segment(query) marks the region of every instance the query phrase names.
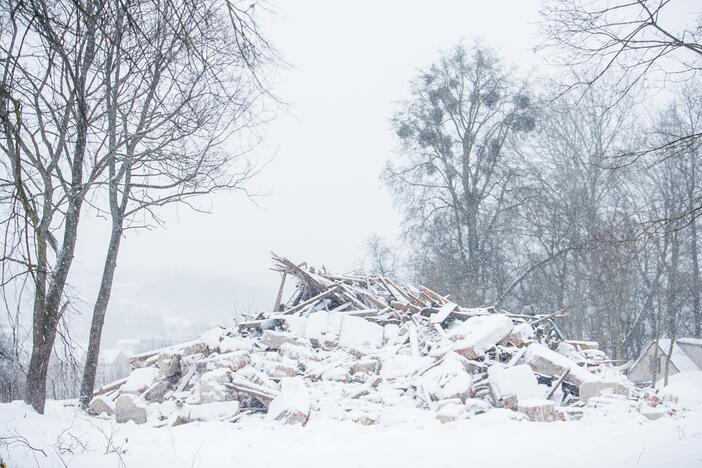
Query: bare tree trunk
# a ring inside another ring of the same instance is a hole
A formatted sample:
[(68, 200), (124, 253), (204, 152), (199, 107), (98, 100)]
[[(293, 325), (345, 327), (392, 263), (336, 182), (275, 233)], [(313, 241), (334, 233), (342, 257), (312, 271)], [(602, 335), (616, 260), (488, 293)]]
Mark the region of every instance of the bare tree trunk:
[(94, 307), (91, 324), (88, 346), (81, 387), (80, 402), (84, 409), (92, 398), (96, 377), (102, 331), (112, 288), (117, 262), (118, 253), (123, 231), (121, 224), (113, 226), (97, 298)]
[[(700, 274), (697, 241), (697, 216), (693, 214), (691, 217), (690, 228), (691, 243), (692, 275), (693, 279), (692, 290), (693, 328), (694, 336), (700, 338), (702, 330), (702, 316), (700, 300)], [(698, 154), (691, 152), (689, 158), (689, 171), (690, 181), (688, 188), (688, 197), (689, 205), (688, 209), (690, 213), (694, 213), (695, 194), (697, 186), (696, 174), (697, 158)]]
[(671, 358), (674, 346), (675, 340), (675, 336), (670, 337), (669, 349), (668, 349), (665, 363), (664, 376), (664, 386), (668, 386), (670, 368)]
[[(82, 200), (78, 198), (70, 202), (67, 214), (63, 242), (54, 272), (51, 276), (46, 300), (39, 302), (35, 297), (35, 303), (33, 321), (33, 347), (27, 374), (25, 402), (29, 404), (38, 412), (43, 414), (46, 400), (46, 387), (48, 366), (56, 335), (59, 322), (65, 307), (61, 308), (61, 302), (68, 275), (73, 258), (77, 239), (77, 230)], [(80, 139), (77, 145), (76, 160), (81, 165), (82, 156), (78, 156), (79, 151), (84, 155), (85, 145), (84, 138), (81, 148)]]
[(668, 324), (668, 332), (670, 343), (666, 359), (664, 373), (664, 386), (668, 384), (669, 375), (673, 349), (677, 333), (677, 317), (676, 290), (678, 282), (678, 274), (679, 248), (679, 232), (675, 232), (671, 234), (665, 234), (671, 236), (671, 251), (670, 268), (668, 280), (668, 288), (666, 298), (666, 304)]
[(702, 314), (700, 300), (700, 274), (697, 243), (697, 237), (696, 218), (692, 220), (690, 227), (691, 229), (691, 248), (693, 284), (692, 299), (694, 327), (694, 336), (698, 338), (701, 336), (702, 328)]

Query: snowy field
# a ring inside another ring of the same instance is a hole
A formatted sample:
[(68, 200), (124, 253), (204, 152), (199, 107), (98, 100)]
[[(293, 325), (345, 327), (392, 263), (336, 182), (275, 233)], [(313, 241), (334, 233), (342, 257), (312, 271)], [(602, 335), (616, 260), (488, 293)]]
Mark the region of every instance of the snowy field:
[(304, 427), (279, 425), (252, 416), (237, 423), (195, 423), (167, 428), (157, 428), (132, 423), (116, 424), (113, 420), (90, 417), (67, 402), (50, 401), (45, 416), (38, 415), (21, 402), (0, 405), (0, 454), (9, 467), (68, 467), (85, 468), (112, 467), (218, 467), (222, 466), (307, 468), (380, 467), (426, 468), (475, 466), (536, 467), (702, 467), (702, 372), (674, 376), (668, 389), (680, 396), (680, 415), (647, 422), (640, 414), (628, 412), (625, 405), (591, 411), (580, 421), (541, 423), (513, 420), (514, 413), (504, 410), (494, 410), (467, 420), (441, 424), (420, 411), (389, 414), (377, 426), (364, 426), (352, 423), (314, 418)]

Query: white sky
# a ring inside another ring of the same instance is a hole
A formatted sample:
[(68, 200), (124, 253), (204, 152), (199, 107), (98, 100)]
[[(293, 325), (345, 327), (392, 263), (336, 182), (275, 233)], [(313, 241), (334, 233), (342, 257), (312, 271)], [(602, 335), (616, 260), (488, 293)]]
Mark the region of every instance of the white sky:
[[(269, 271), (271, 250), (297, 261), (323, 264), (337, 272), (355, 267), (364, 254), (364, 242), (372, 233), (394, 240), (399, 232), (399, 217), (378, 175), (393, 152), (396, 141), (389, 122), (398, 101), (408, 95), (408, 84), (418, 71), (437, 59), (439, 51), (462, 41), (468, 45), (476, 38), (500, 51), (507, 65), (516, 65), (525, 73), (537, 62), (531, 50), (535, 46), (539, 4), (538, 0), (466, 1), (337, 1), (309, 0), (290, 2), (272, 1), (277, 17), (268, 21), (265, 30), (292, 68), (282, 71), (275, 93), (290, 104), (288, 112), (280, 114), (268, 127), (266, 144), (258, 150), (262, 161), (276, 152), (276, 158), (252, 186), (255, 191), (271, 191), (256, 206), (239, 194), (220, 194), (211, 200), (212, 215), (200, 214), (183, 207), (166, 212), (167, 229), (129, 233), (122, 245), (108, 323), (120, 321), (130, 313), (165, 312), (194, 319), (205, 317), (225, 320), (237, 311), (258, 311), (272, 307), (279, 279), (276, 273)], [(85, 301), (85, 317), (96, 294), (108, 225), (106, 221), (86, 219), (71, 279)]]

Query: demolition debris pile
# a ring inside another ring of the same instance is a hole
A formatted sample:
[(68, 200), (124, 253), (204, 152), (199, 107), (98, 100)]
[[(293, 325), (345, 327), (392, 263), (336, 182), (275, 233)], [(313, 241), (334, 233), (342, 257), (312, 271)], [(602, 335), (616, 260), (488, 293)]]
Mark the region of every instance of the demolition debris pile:
[[(230, 329), (213, 329), (194, 341), (131, 357), (133, 372), (128, 377), (99, 389), (90, 404), (91, 412), (113, 416), (120, 422), (150, 423), (158, 426), (210, 420), (237, 421), (247, 417), (262, 417), (287, 423), (305, 424), (310, 418), (321, 417), (350, 420), (362, 424), (391, 424), (418, 412), (433, 414), (441, 422), (455, 421), (498, 408), (513, 410), (512, 417), (540, 421), (577, 419), (587, 410), (615, 407), (653, 419), (675, 411), (673, 398), (634, 388), (594, 342), (567, 341), (555, 323), (560, 313), (545, 315), (512, 314), (492, 308), (465, 308), (427, 288), (401, 285), (389, 278), (377, 275), (338, 276), (275, 256), (273, 269), (283, 274), (273, 313), (263, 313)], [(282, 302), (285, 283), (291, 276), (297, 283), (288, 302)]]

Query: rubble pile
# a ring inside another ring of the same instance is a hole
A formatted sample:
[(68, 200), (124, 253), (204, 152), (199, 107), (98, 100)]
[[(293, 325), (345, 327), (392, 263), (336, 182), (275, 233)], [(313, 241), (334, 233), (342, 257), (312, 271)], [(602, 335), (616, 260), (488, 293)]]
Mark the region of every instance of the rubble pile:
[[(350, 420), (360, 424), (390, 424), (421, 412), (448, 423), (501, 407), (515, 418), (544, 421), (578, 419), (587, 409), (602, 411), (615, 407), (654, 419), (674, 411), (674, 402), (649, 391), (637, 390), (593, 342), (567, 341), (555, 323), (561, 312), (545, 315), (512, 314), (492, 308), (464, 308), (426, 287), (409, 287), (382, 275), (335, 275), (275, 256), (273, 269), (281, 273), (282, 280), (272, 312), (261, 314), (234, 327), (213, 329), (194, 341), (133, 356), (131, 376), (99, 389), (90, 404), (91, 412), (113, 416), (119, 422), (131, 421), (166, 426), (206, 420), (235, 421), (264, 414), (266, 419), (304, 425), (310, 418), (321, 417)], [(289, 301), (282, 302), (287, 278), (297, 280)]]

